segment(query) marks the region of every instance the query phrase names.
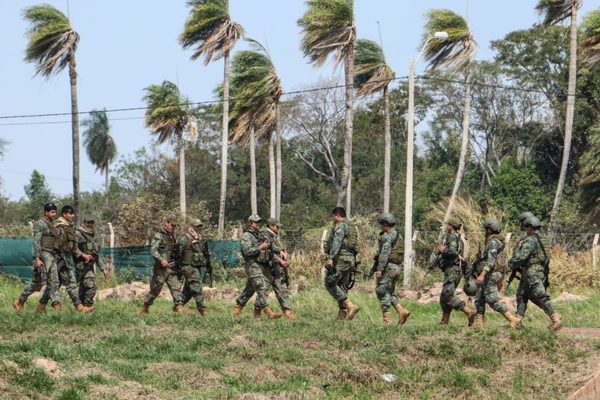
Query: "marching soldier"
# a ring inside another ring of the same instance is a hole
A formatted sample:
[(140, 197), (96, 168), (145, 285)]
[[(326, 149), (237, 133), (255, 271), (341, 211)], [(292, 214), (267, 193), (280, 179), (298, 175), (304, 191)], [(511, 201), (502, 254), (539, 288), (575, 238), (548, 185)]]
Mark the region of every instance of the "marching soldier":
[(82, 253), (92, 256), (91, 262), (85, 262), (81, 260), (76, 264), (75, 277), (79, 287), (79, 297), (84, 305), (94, 311), (94, 299), (97, 289), (96, 266), (100, 268), (106, 280), (109, 276), (109, 270), (103, 258), (99, 256), (99, 252), (100, 248), (96, 241), (95, 234), (95, 221), (89, 218), (84, 220), (83, 224), (76, 230), (77, 244), (79, 249)]
[(193, 219), (190, 224), (190, 228), (180, 236), (177, 242), (182, 257), (181, 262), (181, 268), (182, 274), (185, 279), (184, 300), (184, 305), (191, 297), (195, 300), (197, 309), (202, 317), (206, 317), (208, 314), (207, 309), (204, 304), (203, 287), (204, 278), (209, 273), (208, 268), (210, 261), (210, 253), (208, 249), (208, 244), (202, 237), (202, 233), (203, 223), (198, 219)]

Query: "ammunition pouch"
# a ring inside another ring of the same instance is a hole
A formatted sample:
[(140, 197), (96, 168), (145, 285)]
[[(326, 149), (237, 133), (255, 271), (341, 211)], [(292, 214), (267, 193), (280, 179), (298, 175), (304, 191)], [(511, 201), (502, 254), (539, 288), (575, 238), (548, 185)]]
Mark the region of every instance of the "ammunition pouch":
[(49, 235), (43, 235), (41, 238), (41, 248), (50, 250), (54, 250), (56, 247), (57, 239), (55, 236)]
[(261, 250), (259, 254), (256, 259), (256, 263), (257, 262), (261, 264), (267, 264), (271, 262), (272, 256), (271, 251), (267, 250)]

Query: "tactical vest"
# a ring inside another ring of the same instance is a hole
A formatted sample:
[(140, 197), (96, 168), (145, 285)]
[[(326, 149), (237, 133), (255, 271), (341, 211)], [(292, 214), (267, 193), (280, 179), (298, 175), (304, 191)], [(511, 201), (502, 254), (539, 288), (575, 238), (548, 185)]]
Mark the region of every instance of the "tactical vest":
[(388, 262), (395, 264), (402, 264), (404, 260), (404, 251), (403, 244), (400, 240), (400, 235), (396, 230), (396, 237), (392, 244), (392, 248), (390, 254)]
[(85, 240), (83, 243), (79, 242), (78, 245), (79, 250), (85, 254), (96, 255), (99, 253), (99, 249), (94, 239), (94, 236), (89, 233), (79, 229), (79, 231)]
[(184, 265), (201, 266), (204, 264), (205, 258), (202, 249), (202, 241), (194, 238), (188, 233), (184, 234), (186, 235), (188, 241), (188, 245), (185, 250), (182, 256), (182, 262)]
[[(357, 225), (344, 219), (343, 224), (344, 222), (348, 227), (348, 231), (346, 235), (343, 239), (341, 247), (339, 253), (341, 255), (347, 254), (356, 255), (358, 252), (358, 229)], [(330, 232), (324, 247), (325, 253), (328, 254), (331, 250), (333, 242), (335, 226)]]
[[(271, 247), (265, 250), (261, 250), (256, 260), (259, 264), (269, 264), (272, 260), (274, 255)], [(266, 241), (272, 245), (274, 238), (265, 231), (259, 231), (256, 236), (260, 244), (261, 243)]]
[(62, 225), (61, 228), (63, 229), (64, 235), (60, 239), (57, 247), (59, 251), (66, 253), (72, 253), (77, 241), (75, 231), (74, 225)]
[(499, 272), (503, 274), (506, 272), (507, 264), (506, 252), (504, 251), (505, 247), (502, 237), (500, 235), (494, 234), (487, 239), (486, 243), (492, 240), (496, 240), (500, 242), (501, 246), (496, 256), (495, 264), (493, 267), (493, 272)]
[(544, 266), (546, 263), (548, 255), (543, 247), (544, 246), (538, 234), (533, 234), (530, 236), (528, 236), (529, 240), (533, 240), (537, 242), (537, 247), (535, 251), (531, 254), (527, 261), (527, 266), (535, 265), (539, 265)]
[(43, 232), (41, 238), (41, 242), (40, 244), (42, 249), (48, 251), (55, 251), (57, 244), (58, 230), (48, 218), (44, 218), (43, 220), (46, 225), (48, 229)]

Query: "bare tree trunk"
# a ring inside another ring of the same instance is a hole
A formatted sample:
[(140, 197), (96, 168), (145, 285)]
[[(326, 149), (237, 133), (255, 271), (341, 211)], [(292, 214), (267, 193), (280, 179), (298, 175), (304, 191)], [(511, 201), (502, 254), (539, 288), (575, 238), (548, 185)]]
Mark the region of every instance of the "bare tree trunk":
[(79, 119), (78, 106), (77, 83), (77, 71), (75, 54), (71, 53), (69, 57), (69, 71), (71, 95), (71, 107), (72, 129), (72, 160), (73, 164), (72, 168), (73, 172), (73, 205), (75, 212), (75, 226), (78, 226), (80, 206), (80, 156), (79, 133)]
[(277, 199), (276, 201), (277, 193), (277, 181), (275, 159), (274, 146), (275, 136), (275, 132), (271, 132), (269, 136), (268, 146), (269, 166), (270, 190), (270, 218), (277, 218), (276, 212), (277, 206)]
[(110, 168), (108, 165), (105, 171), (105, 194), (108, 195), (110, 191), (110, 178), (109, 174)]
[(250, 134), (249, 153), (250, 159), (251, 181), (250, 195), (251, 197), (251, 214), (258, 214), (257, 205), (257, 186), (256, 169), (255, 146), (255, 134), (254, 129), (251, 129)]
[(281, 112), (279, 104), (276, 107), (276, 150), (276, 186), (276, 218), (279, 219), (281, 218), (281, 210), (282, 188), (282, 171), (283, 173), (282, 164), (282, 135), (281, 116)]
[(344, 164), (341, 185), (337, 200), (337, 206), (342, 207), (346, 198), (346, 213), (349, 218), (351, 214), (351, 191), (352, 169), (352, 151), (353, 129), (353, 67), (353, 44), (350, 44), (345, 61), (345, 86), (346, 90), (345, 97), (345, 132), (344, 155)]
[[(446, 213), (444, 214), (443, 226), (446, 225), (454, 208), (456, 200), (464, 175), (468, 150), (470, 125), (471, 107), (471, 76), (470, 71), (468, 68), (465, 77), (465, 84), (464, 104), (462, 128), (461, 141), (461, 148), (456, 176), (454, 185)], [(441, 231), (437, 241), (440, 241), (443, 234)]]
[(553, 244), (557, 221), (558, 214), (563, 194), (567, 171), (569, 163), (574, 115), (577, 71), (577, 2), (572, 0), (571, 5), (570, 43), (569, 68), (565, 129), (564, 143), (561, 168), (554, 201), (552, 210), (550, 215), (549, 234), (548, 240), (550, 245)]
[(225, 213), (227, 189), (228, 156), (229, 126), (229, 83), (230, 55), (227, 51), (224, 56), (224, 68), (223, 91), (223, 112), (222, 129), (221, 152), (221, 182), (219, 206), (218, 231), (218, 239), (222, 240), (224, 238), (225, 220)]
[(386, 85), (383, 90), (384, 121), (384, 141), (385, 145), (384, 152), (384, 176), (383, 199), (383, 212), (389, 212), (390, 210), (391, 176), (391, 132), (390, 111), (389, 94), (388, 85)]
[(178, 142), (179, 148), (179, 182), (180, 186), (179, 190), (180, 200), (180, 212), (185, 219), (187, 213), (186, 200), (186, 187), (185, 164), (185, 148), (183, 138), (180, 138)]

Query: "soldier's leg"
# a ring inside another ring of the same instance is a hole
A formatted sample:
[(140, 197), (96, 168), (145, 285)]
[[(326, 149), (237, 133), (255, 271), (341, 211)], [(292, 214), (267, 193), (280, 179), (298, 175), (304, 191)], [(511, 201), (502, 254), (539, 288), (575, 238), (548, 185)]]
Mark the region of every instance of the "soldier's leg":
[(381, 277), (377, 280), (376, 285), (375, 292), (380, 304), (382, 312), (385, 313), (389, 312), (392, 305), (392, 296), (393, 284), (387, 269), (386, 269)]
[(347, 299), (347, 291), (344, 287), (344, 278), (349, 278), (344, 275), (342, 271), (335, 267), (333, 269), (328, 271), (325, 277), (325, 287), (328, 292), (338, 303), (341, 310), (343, 306), (343, 302)]
[(155, 266), (153, 269), (153, 274), (150, 281), (150, 290), (144, 301), (144, 306), (151, 306), (156, 298), (158, 297), (161, 291), (163, 286), (166, 282), (168, 269), (160, 267)]
[(506, 305), (500, 301), (498, 286), (498, 282), (502, 279), (502, 274), (495, 272), (490, 276), (488, 284), (485, 287), (485, 299), (487, 304), (489, 304), (492, 309), (497, 312), (504, 315), (506, 313), (507, 309)]
[(449, 314), (453, 309), (458, 310), (462, 310), (465, 305), (464, 301), (460, 300), (455, 294), (456, 288), (460, 280), (460, 274), (452, 272), (446, 274), (441, 293), (440, 298), (440, 302), (443, 312)]
[(532, 302), (542, 309), (549, 316), (555, 313), (554, 307), (547, 293), (542, 279), (537, 279), (531, 282), (530, 289), (528, 294)]
[(516, 313), (518, 317), (523, 318), (526, 312), (529, 299), (528, 298), (526, 293), (527, 291), (527, 282), (526, 278), (524, 274), (522, 274), (517, 290), (516, 296), (517, 304), (517, 309)]
[(40, 291), (43, 285), (43, 276), (44, 272), (42, 270), (43, 267), (39, 268), (32, 268), (32, 280), (22, 291), (19, 296), (18, 301), (21, 305), (25, 303), (30, 295), (38, 291)]
[(46, 276), (45, 277), (45, 283), (46, 287), (39, 301), (40, 304), (45, 305), (51, 300), (52, 304), (60, 303), (60, 296), (59, 292), (60, 284), (58, 273), (58, 267), (54, 255), (48, 252), (43, 251), (42, 254), (42, 259), (45, 265)]
[(87, 268), (87, 271), (85, 273), (79, 286), (81, 290), (83, 287), (83, 296), (79, 297), (84, 306), (92, 307), (94, 303), (94, 299), (97, 291), (97, 278), (94, 272), (94, 268)]
[(185, 281), (183, 277), (179, 275), (174, 271), (167, 267), (168, 272), (167, 273), (166, 282), (171, 294), (173, 299), (174, 307), (183, 306), (184, 302), (184, 289)]
[(197, 309), (200, 310), (204, 308), (202, 300), (202, 284), (201, 277), (199, 269), (194, 267), (190, 265), (191, 266), (184, 266), (183, 269), (184, 274), (186, 283), (185, 288), (186, 286), (187, 295), (195, 300)]
[(79, 289), (77, 284), (73, 273), (71, 269), (71, 265), (64, 262), (59, 263), (58, 271), (59, 279), (60, 283), (64, 286), (73, 304), (76, 307), (82, 303), (78, 293)]
[(79, 263), (75, 265), (75, 279), (77, 283), (78, 287), (78, 295), (80, 299), (84, 299), (86, 293), (86, 289), (84, 283), (85, 270), (85, 266), (83, 264)]
[(482, 315), (486, 314), (485, 313), (486, 307), (486, 295), (485, 286), (487, 282), (487, 279), (483, 286), (480, 286), (477, 291), (475, 297), (475, 305), (477, 314)]
[(283, 311), (292, 309), (289, 291), (287, 285), (283, 282), (283, 278), (280, 274), (273, 276), (270, 282), (275, 294), (278, 301)]
[(254, 294), (255, 293), (254, 288), (250, 279), (251, 278), (247, 278), (245, 285), (241, 293), (236, 299), (236, 305), (243, 308)]
[(388, 273), (390, 280), (390, 302), (393, 307), (395, 307), (400, 304), (400, 300), (396, 293), (396, 289), (397, 283), (400, 279), (401, 275), (399, 270), (399, 266), (396, 266), (391, 263), (388, 267)]
[(252, 266), (254, 267), (249, 268), (249, 277), (253, 288), (256, 294), (255, 305), (255, 309), (261, 310), (268, 306), (267, 288), (267, 284), (261, 268), (256, 266)]

